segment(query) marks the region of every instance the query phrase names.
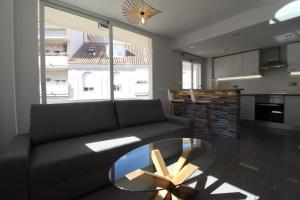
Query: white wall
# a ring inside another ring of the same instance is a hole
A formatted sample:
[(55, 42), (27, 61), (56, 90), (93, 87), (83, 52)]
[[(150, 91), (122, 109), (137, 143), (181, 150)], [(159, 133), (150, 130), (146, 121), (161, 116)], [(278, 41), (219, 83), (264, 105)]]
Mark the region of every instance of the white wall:
[[(300, 93), (300, 76), (291, 76), (287, 71), (286, 73), (286, 69), (281, 69), (283, 70), (275, 71), (270, 71), (264, 72), (262, 78), (256, 79), (243, 80), (225, 81), (213, 81), (214, 88), (217, 89), (232, 89), (234, 85), (238, 85), (239, 89), (240, 88), (246, 89), (241, 93), (283, 93), (281, 92), (290, 93)], [(289, 81), (290, 82), (297, 82), (297, 86), (288, 86)]]
[(16, 110), (15, 105), (15, 98), (14, 67), (14, 60), (13, 53), (14, 49), (13, 36), (13, 0), (0, 0), (0, 25), (1, 29), (0, 46), (0, 58), (1, 62), (0, 67), (0, 153), (6, 146), (8, 142), (16, 132), (16, 125), (15, 114)]
[(212, 75), (213, 71), (212, 62), (212, 58), (207, 58), (205, 62), (205, 66), (203, 70), (204, 71), (203, 73), (204, 75), (202, 76), (204, 85), (204, 87), (202, 88), (207, 89), (212, 89)]
[(38, 20), (37, 15), (37, 0), (14, 0), (14, 47), (15, 75), (16, 97), (17, 113), (18, 129), (18, 133), (27, 132), (29, 127), (29, 115), (30, 105), (34, 103), (39, 103), (39, 87), (38, 52), (38, 33), (37, 24)]
[(179, 89), (181, 86), (180, 81), (181, 83), (181, 69), (180, 64), (181, 56), (179, 52), (172, 50), (172, 40), (162, 37), (158, 36), (154, 36), (153, 39), (153, 97), (162, 100), (163, 106), (166, 113), (170, 112), (167, 91), (168, 88), (173, 89)]
[(33, 103), (39, 103), (39, 85), (38, 62), (37, 15), (37, 0), (2, 0), (0, 8), (1, 39), (1, 47), (0, 90), (1, 94), (0, 107), (0, 150), (3, 150), (13, 136), (17, 133), (27, 132), (29, 127), (29, 115), (30, 105)]

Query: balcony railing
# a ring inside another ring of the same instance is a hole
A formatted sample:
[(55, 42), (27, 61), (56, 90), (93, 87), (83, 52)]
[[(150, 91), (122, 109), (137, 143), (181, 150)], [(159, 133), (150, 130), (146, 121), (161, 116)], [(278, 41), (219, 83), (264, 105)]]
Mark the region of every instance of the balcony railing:
[(57, 68), (61, 67), (65, 68), (66, 67), (67, 69), (68, 65), (68, 57), (66, 56), (46, 56), (46, 66), (49, 67)]
[(69, 94), (69, 85), (68, 83), (64, 84), (47, 83), (46, 87), (47, 89), (47, 96), (68, 96)]
[(45, 55), (48, 56), (67, 56), (67, 52), (61, 52), (57, 53), (53, 52), (46, 52)]
[(48, 39), (66, 39), (67, 33), (66, 35), (66, 30), (56, 29), (46, 29), (45, 32), (45, 38)]

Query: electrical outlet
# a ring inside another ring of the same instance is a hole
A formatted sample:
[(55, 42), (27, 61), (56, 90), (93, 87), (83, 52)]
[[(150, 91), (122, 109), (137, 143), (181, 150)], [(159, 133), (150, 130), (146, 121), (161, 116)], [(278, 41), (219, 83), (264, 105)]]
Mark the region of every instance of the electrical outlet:
[(288, 86), (292, 86), (290, 87), (294, 86), (297, 86), (297, 82), (290, 82), (289, 81)]

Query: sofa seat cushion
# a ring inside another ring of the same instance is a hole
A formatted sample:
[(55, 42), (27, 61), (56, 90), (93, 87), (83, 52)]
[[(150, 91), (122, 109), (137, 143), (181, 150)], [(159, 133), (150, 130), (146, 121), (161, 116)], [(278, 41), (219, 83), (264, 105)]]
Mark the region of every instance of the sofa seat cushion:
[(32, 139), (34, 145), (41, 144), (69, 138), (81, 136), (113, 130), (118, 128), (117, 122), (117, 118), (115, 114), (114, 106), (112, 101), (102, 101), (100, 102), (74, 103), (56, 104), (40, 104), (32, 105), (30, 114), (31, 118), (30, 131), (30, 135)]
[(115, 101), (115, 105), (116, 111), (118, 118), (119, 126), (122, 128), (152, 123), (157, 122), (166, 121), (160, 100), (127, 100), (125, 101)]
[(102, 186), (108, 183), (107, 177), (109, 168), (117, 159), (127, 152), (141, 145), (157, 140), (169, 138), (183, 137), (187, 137), (188, 133), (184, 126), (175, 124), (168, 122), (163, 122), (159, 123), (155, 123), (112, 131), (101, 134), (92, 135), (54, 142), (37, 146), (33, 148), (29, 171), (30, 189), (33, 199), (39, 199), (54, 195), (56, 185), (66, 185), (66, 188), (60, 188), (61, 191), (67, 191), (73, 188), (68, 188), (66, 182), (71, 181), (73, 186), (77, 179), (79, 184), (73, 194), (80, 194), (79, 188), (81, 183), (82, 177), (87, 176), (101, 170), (106, 169), (100, 177), (98, 181), (95, 185), (95, 178), (91, 179), (91, 183), (86, 179), (84, 184), (91, 184), (91, 190), (96, 189), (94, 185)]

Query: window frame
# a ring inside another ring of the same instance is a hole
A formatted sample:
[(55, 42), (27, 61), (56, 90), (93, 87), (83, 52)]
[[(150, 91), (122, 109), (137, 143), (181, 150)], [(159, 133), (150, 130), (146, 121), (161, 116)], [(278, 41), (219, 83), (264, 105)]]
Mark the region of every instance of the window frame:
[[(181, 77), (183, 80), (183, 63), (186, 62), (190, 63), (191, 69), (191, 84), (189, 89), (202, 89), (203, 85), (202, 82), (203, 84), (203, 61), (199, 59), (200, 60), (194, 60), (184, 59), (183, 57), (181, 64), (182, 67), (181, 72)], [(194, 77), (194, 73), (195, 65), (200, 65), (198, 69), (196, 71), (196, 87), (194, 87), (194, 81), (195, 83)], [(186, 89), (188, 88), (183, 88), (183, 81), (182, 79), (181, 89)], [(200, 82), (199, 80), (200, 78)]]
[[(149, 77), (149, 98), (152, 99), (153, 97), (153, 45), (152, 47), (153, 41), (153, 36), (146, 31), (142, 31), (138, 29), (132, 28), (125, 24), (121, 24), (117, 21), (112, 20), (86, 10), (60, 2), (53, 2), (46, 0), (41, 0), (38, 2), (39, 12), (39, 36), (40, 42), (39, 40), (40, 46), (39, 52), (40, 58), (40, 88), (41, 104), (47, 104), (46, 67), (46, 58), (45, 60), (46, 55), (45, 48), (45, 7), (48, 7), (56, 9), (72, 14), (92, 20), (96, 21), (100, 24), (104, 24), (108, 27), (109, 37), (109, 56), (109, 61), (110, 59), (109, 66), (110, 90), (110, 99), (114, 100), (114, 67), (113, 58), (114, 60), (113, 52), (114, 48), (113, 47), (113, 27), (124, 29), (128, 31), (148, 37), (151, 39), (150, 46), (149, 45), (150, 54), (149, 61), (150, 59), (149, 72), (150, 70)], [(96, 101), (98, 100), (92, 99), (90, 101)]]

